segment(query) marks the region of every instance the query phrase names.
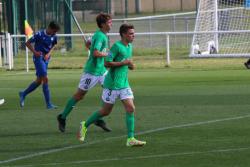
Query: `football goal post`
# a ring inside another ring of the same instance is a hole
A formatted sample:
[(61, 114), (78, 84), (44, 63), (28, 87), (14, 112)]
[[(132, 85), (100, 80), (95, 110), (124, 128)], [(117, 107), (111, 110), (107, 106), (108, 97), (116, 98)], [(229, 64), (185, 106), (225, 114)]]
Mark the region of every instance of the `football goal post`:
[(195, 28), (190, 53), (190, 57), (250, 57), (250, 0), (200, 0), (195, 24)]

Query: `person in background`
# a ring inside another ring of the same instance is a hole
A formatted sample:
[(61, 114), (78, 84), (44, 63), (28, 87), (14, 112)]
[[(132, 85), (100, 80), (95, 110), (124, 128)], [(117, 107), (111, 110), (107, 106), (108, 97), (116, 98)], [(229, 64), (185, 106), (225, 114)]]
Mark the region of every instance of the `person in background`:
[[(58, 107), (51, 103), (51, 101), (48, 78), (47, 73), (48, 65), (51, 57), (51, 53), (55, 47), (57, 43), (57, 38), (56, 33), (60, 30), (60, 26), (55, 22), (51, 21), (46, 29), (41, 30), (35, 33), (26, 43), (26, 45), (33, 54), (33, 61), (35, 66), (36, 72), (36, 80), (31, 83), (25, 90), (19, 92), (20, 104), (21, 107), (24, 107), (24, 104), (26, 96), (32, 92), (38, 87), (42, 84), (44, 97), (45, 99), (47, 109), (54, 109)], [(34, 46), (31, 44), (34, 43)]]

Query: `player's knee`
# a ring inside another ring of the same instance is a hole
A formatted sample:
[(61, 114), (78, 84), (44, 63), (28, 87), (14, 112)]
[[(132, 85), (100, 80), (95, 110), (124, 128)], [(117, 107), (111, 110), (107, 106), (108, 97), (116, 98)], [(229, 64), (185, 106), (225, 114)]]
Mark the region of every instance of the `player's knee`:
[(48, 83), (48, 78), (46, 76), (43, 81), (43, 83)]
[(39, 86), (42, 82), (41, 78), (37, 78), (35, 82), (36, 82)]
[(35, 82), (39, 85), (41, 85), (42, 82), (41, 81), (37, 81)]
[(46, 77), (41, 77), (41, 79), (40, 79), (43, 84), (47, 84), (48, 82), (48, 78)]
[(77, 101), (80, 101), (83, 97), (76, 94), (72, 97)]
[(104, 112), (100, 114), (104, 117), (109, 115), (109, 113), (106, 113)]
[(127, 105), (126, 110), (128, 113), (133, 113), (135, 110), (135, 106), (128, 106)]
[(111, 113), (109, 112), (111, 111), (102, 109), (99, 111), (102, 116), (105, 117), (103, 116), (107, 116)]
[(76, 101), (79, 101), (83, 99), (84, 97), (84, 95), (82, 94), (77, 93), (73, 96)]
[(73, 97), (74, 97), (76, 101), (82, 100), (87, 92), (88, 91), (84, 91), (79, 89), (78, 90), (74, 95)]

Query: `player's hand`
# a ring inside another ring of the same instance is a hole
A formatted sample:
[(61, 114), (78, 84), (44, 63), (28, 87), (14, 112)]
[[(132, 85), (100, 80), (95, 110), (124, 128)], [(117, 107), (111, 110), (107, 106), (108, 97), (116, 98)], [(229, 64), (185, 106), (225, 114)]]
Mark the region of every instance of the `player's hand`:
[(122, 60), (123, 65), (128, 65), (129, 67), (131, 63), (132, 65), (132, 60), (128, 59), (127, 59), (123, 61)]
[(130, 63), (132, 64), (128, 65), (128, 67), (130, 70), (134, 70), (135, 68), (135, 64), (134, 63)]
[(85, 44), (85, 47), (88, 49), (90, 49), (91, 43), (91, 41), (87, 40)]
[(37, 58), (38, 57), (42, 56), (42, 52), (38, 51), (35, 51), (34, 54)]
[(112, 52), (111, 51), (110, 52), (108, 48), (106, 51), (102, 52), (102, 53), (104, 57), (108, 57), (112, 56)]
[(135, 69), (135, 65), (132, 60), (128, 59), (124, 60), (123, 63), (124, 65), (128, 65), (128, 68), (131, 70)]
[(85, 44), (85, 47), (88, 49), (90, 49), (91, 45), (91, 39), (88, 39)]
[(129, 61), (131, 60), (127, 59), (122, 61), (123, 65), (127, 65), (131, 62)]
[(44, 57), (45, 62), (46, 61), (49, 60), (50, 56), (50, 54), (46, 54)]

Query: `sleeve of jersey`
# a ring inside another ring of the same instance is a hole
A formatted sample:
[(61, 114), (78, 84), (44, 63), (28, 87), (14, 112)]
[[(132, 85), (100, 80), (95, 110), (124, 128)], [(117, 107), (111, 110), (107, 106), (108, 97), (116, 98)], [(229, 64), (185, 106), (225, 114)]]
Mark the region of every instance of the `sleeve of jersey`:
[(118, 53), (118, 48), (116, 44), (114, 44), (111, 48), (107, 57), (106, 58), (107, 63), (108, 62), (112, 62), (114, 60)]
[(95, 38), (95, 40), (93, 48), (99, 51), (101, 50), (103, 43), (103, 38)]
[(40, 35), (41, 35), (40, 32), (36, 32), (28, 41), (31, 43), (32, 43), (36, 42)]
[(55, 36), (55, 38), (53, 42), (53, 46), (57, 44), (57, 36)]

